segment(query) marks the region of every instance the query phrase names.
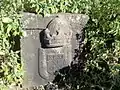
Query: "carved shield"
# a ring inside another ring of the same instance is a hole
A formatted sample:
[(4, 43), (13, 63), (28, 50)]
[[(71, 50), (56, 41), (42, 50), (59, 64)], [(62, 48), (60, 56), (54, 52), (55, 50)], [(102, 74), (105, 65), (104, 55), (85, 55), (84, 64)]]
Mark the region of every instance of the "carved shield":
[(45, 79), (52, 80), (54, 79), (54, 75), (55, 71), (59, 71), (57, 70), (61, 69), (66, 66), (70, 64), (71, 60), (69, 56), (71, 56), (72, 53), (69, 53), (70, 49), (70, 46), (68, 51), (68, 47), (59, 47), (57, 48), (44, 49), (40, 49), (39, 53), (40, 51), (39, 58), (40, 56), (39, 61), (39, 73), (41, 77)]

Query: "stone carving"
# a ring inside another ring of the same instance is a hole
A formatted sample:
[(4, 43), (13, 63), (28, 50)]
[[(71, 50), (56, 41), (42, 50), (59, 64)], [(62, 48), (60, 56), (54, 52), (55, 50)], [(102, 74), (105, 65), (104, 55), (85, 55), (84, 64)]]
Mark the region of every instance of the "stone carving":
[(48, 24), (46, 28), (41, 34), (42, 34), (41, 37), (42, 40), (41, 41), (42, 47), (47, 47), (45, 48), (50, 47), (61, 47), (67, 43), (71, 43), (70, 42), (72, 35), (72, 31), (69, 24), (68, 23), (63, 17), (58, 16), (54, 18), (48, 23)]
[(74, 55), (74, 50), (78, 45), (78, 43), (76, 39), (76, 34), (80, 34), (81, 42), (83, 39), (82, 37), (84, 33), (83, 34), (83, 27), (84, 27), (88, 20), (88, 16), (81, 14), (67, 14), (69, 13), (63, 14), (58, 14), (52, 15), (49, 17), (42, 18), (34, 14), (26, 13), (24, 13), (24, 17), (22, 18), (23, 24), (23, 29), (26, 33), (26, 37), (23, 37), (21, 40), (21, 55), (24, 60), (25, 64), (26, 78), (25, 79), (25, 86), (31, 86), (35, 85), (36, 86), (42, 84), (44, 85), (45, 84), (53, 81), (55, 76), (54, 73), (58, 70), (70, 65)]
[(46, 48), (41, 48), (39, 51), (39, 73), (42, 78), (46, 80), (51, 81), (54, 79), (54, 74), (56, 70), (58, 70), (64, 66), (68, 66), (72, 60), (71, 45), (67, 45), (67, 46), (53, 48), (49, 48), (45, 49)]
[(52, 19), (47, 25), (45, 30), (41, 31), (40, 36), (40, 40), (42, 48), (40, 50), (41, 52), (39, 53), (44, 53), (43, 52), (45, 53), (41, 55), (42, 54), (38, 55), (40, 56), (39, 62), (40, 60), (39, 65), (39, 73), (42, 78), (46, 80), (51, 81), (54, 79), (54, 75), (55, 71), (63, 67), (64, 66), (70, 65), (70, 63), (72, 60), (71, 46), (72, 30), (71, 30), (69, 22), (67, 22), (65, 18), (61, 16), (59, 16), (52, 18)]

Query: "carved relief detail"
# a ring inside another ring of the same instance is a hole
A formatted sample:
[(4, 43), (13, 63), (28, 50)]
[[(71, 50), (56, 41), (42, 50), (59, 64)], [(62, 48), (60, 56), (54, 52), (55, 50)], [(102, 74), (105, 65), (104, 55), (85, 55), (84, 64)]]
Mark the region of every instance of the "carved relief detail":
[(43, 47), (61, 47), (71, 42), (72, 32), (72, 31), (69, 24), (64, 18), (59, 16), (60, 17), (57, 17), (51, 20), (48, 24), (46, 28), (43, 32), (43, 34), (44, 34), (42, 39), (43, 39), (41, 43), (43, 45), (45, 46)]

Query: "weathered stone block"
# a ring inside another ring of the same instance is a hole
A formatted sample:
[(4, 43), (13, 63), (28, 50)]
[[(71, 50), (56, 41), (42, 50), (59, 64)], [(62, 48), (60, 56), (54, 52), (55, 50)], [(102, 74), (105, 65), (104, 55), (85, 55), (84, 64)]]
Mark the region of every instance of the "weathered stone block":
[(80, 36), (80, 40), (83, 41), (84, 37), (83, 27), (84, 27), (88, 20), (89, 19), (87, 15), (79, 14), (68, 14), (70, 13), (62, 14), (54, 14), (48, 17), (45, 17), (43, 18), (38, 15), (33, 14), (29, 13), (23, 13), (22, 23), (23, 25), (23, 29), (26, 34), (26, 36), (21, 38), (21, 55), (24, 60), (25, 72), (26, 70), (25, 77), (25, 86), (31, 86), (35, 85), (36, 86), (41, 84), (45, 84), (48, 82), (52, 82), (52, 79), (53, 81), (55, 76), (54, 73), (58, 70), (69, 65), (73, 59), (74, 53), (74, 49), (78, 47), (78, 43), (76, 39), (76, 34), (79, 34)]

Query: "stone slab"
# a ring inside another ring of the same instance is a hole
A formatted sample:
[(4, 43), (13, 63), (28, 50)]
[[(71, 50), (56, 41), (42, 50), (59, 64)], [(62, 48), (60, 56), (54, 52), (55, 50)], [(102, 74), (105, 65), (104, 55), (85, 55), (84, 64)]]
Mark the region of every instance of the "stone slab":
[[(74, 54), (74, 49), (78, 47), (78, 43), (76, 39), (76, 34), (79, 34), (81, 38), (80, 40), (83, 41), (84, 39), (84, 33), (83, 28), (87, 22), (89, 18), (87, 15), (79, 14), (68, 14), (70, 13), (62, 14), (64, 13), (56, 14), (52, 14), (51, 16), (42, 18), (38, 15), (31, 13), (23, 13), (23, 16), (21, 20), (23, 27), (24, 32), (26, 33), (25, 37), (22, 37), (21, 40), (21, 55), (24, 60), (25, 78), (24, 83), (25, 87), (36, 86), (48, 83), (50, 81), (54, 80), (55, 74), (54, 76), (55, 71), (60, 69), (66, 66), (70, 65), (71, 61), (73, 60)], [(42, 43), (44, 43), (45, 46), (46, 47), (42, 47)], [(60, 31), (55, 29), (59, 29), (60, 27)], [(41, 33), (43, 32), (43, 36), (40, 35), (42, 35)], [(56, 20), (56, 17), (60, 17), (58, 18)], [(48, 23), (49, 23), (51, 24), (49, 26)], [(50, 22), (52, 22), (54, 23), (50, 23)], [(51, 34), (52, 32), (52, 36)], [(56, 32), (56, 36), (55, 34)]]

